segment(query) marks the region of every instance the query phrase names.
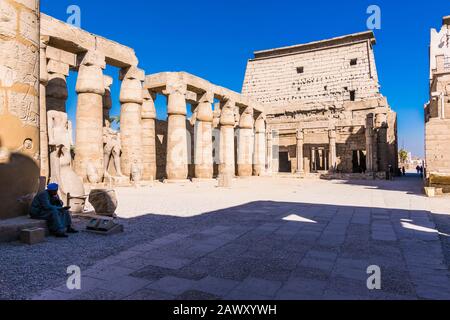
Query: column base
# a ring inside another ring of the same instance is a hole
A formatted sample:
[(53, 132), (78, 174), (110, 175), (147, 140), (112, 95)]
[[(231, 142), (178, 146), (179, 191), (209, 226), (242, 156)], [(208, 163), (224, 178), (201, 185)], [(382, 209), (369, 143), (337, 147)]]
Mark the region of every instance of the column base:
[(241, 177), (248, 177), (252, 176), (253, 168), (251, 164), (238, 164), (238, 176)]
[(186, 184), (192, 182), (188, 179), (164, 179), (163, 182), (165, 184)]
[(212, 178), (192, 178), (192, 182), (213, 182), (217, 181), (216, 179)]

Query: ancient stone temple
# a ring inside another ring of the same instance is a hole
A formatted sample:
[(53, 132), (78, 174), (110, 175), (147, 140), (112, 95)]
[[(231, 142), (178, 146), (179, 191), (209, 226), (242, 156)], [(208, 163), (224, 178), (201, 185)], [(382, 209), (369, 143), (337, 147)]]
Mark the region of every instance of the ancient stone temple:
[(357, 174), (363, 177), (383, 176), (387, 172), (397, 170), (397, 140), (396, 113), (390, 108), (386, 99), (380, 93), (373, 49), (375, 42), (374, 34), (369, 31), (315, 42), (255, 52), (254, 57), (248, 63), (242, 93), (261, 103), (266, 107), (268, 168), (270, 172), (283, 172), (303, 174), (319, 173), (346, 174)]
[[(302, 45), (256, 52), (255, 58), (249, 61), (242, 93), (233, 91), (186, 72), (165, 72), (148, 75), (140, 67), (134, 49), (39, 13), (38, 1), (1, 0), (0, 7), (0, 219), (26, 215), (30, 201), (38, 190), (50, 182), (59, 183), (61, 199), (76, 212), (81, 212), (90, 191), (121, 186), (151, 185), (155, 179), (170, 183), (218, 179), (218, 187), (230, 186), (232, 179), (286, 172), (327, 175), (352, 174), (372, 178), (396, 168), (396, 115), (380, 93), (372, 46), (375, 40), (371, 31)], [(166, 106), (167, 117), (157, 119), (155, 101), (162, 96)], [(77, 100), (75, 119), (69, 119), (66, 106), (69, 96)], [(112, 126), (111, 110), (114, 104), (120, 107), (120, 128)], [(110, 91), (116, 80), (120, 85), (120, 97), (113, 97)], [(76, 77), (76, 89), (71, 91), (67, 84), (68, 77)], [(104, 73), (108, 66), (117, 68), (116, 78)]]
[[(236, 175), (243, 177), (265, 174), (265, 109), (258, 103), (236, 92), (213, 84), (204, 79), (182, 72), (163, 73), (146, 76), (144, 71), (138, 67), (138, 60), (133, 49), (40, 13), (38, 1), (5, 0), (0, 3), (0, 220), (26, 215), (33, 195), (51, 181), (59, 183), (61, 199), (76, 212), (81, 212), (90, 190), (120, 186), (143, 185), (156, 179), (172, 182), (223, 177), (229, 181)], [(118, 68), (117, 76), (120, 83), (120, 94), (116, 102), (110, 93), (114, 78), (103, 73), (108, 65)], [(167, 99), (167, 119), (156, 119), (155, 98), (163, 94)], [(76, 119), (69, 119), (66, 104), (70, 95), (77, 95)], [(114, 103), (120, 104), (120, 130), (113, 127), (110, 111)], [(67, 85), (67, 78), (76, 76), (76, 89), (71, 91)]]
[(442, 28), (438, 31), (432, 28), (431, 32), (430, 53), (430, 100), (425, 106), (425, 151), (426, 173), (427, 194), (431, 196), (435, 194), (446, 193), (450, 192), (450, 147), (448, 142), (450, 139), (450, 16), (443, 17)]

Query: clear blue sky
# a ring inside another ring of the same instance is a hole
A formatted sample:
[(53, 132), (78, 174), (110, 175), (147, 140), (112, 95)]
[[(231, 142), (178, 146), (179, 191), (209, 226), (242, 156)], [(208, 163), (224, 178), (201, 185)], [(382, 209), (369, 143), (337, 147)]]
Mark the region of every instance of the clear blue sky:
[[(377, 41), (375, 53), (382, 94), (386, 96), (391, 106), (398, 113), (399, 147), (403, 146), (417, 155), (423, 155), (423, 105), (428, 99), (428, 48), (430, 27), (440, 28), (442, 16), (450, 14), (449, 0), (407, 1), (376, 1), (354, 0), (349, 1), (249, 0), (154, 1), (150, 0), (41, 0), (41, 11), (64, 21), (69, 17), (66, 10), (69, 5), (78, 5), (81, 9), (81, 28), (134, 48), (140, 61), (140, 67), (146, 70), (147, 74), (165, 71), (186, 71), (207, 79), (213, 82), (240, 92), (247, 62), (253, 51), (307, 42), (366, 30), (367, 6), (377, 4), (381, 9), (381, 30), (375, 30)], [(107, 68), (106, 73), (114, 76), (113, 96), (114, 100), (113, 114), (119, 114), (118, 92), (120, 87), (115, 68)], [(68, 103), (68, 112), (73, 120), (76, 104), (76, 95), (73, 90), (77, 75), (69, 77), (70, 96)], [(160, 98), (157, 104), (158, 114), (161, 118), (164, 114), (163, 104)]]

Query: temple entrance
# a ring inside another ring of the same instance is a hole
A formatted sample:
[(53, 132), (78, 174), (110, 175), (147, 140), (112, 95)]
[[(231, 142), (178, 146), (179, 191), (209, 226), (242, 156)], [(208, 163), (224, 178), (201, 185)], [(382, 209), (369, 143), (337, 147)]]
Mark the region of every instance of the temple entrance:
[(311, 172), (324, 171), (330, 170), (329, 169), (329, 150), (324, 147), (312, 147), (311, 150)]
[(366, 170), (366, 156), (362, 150), (353, 150), (352, 160), (353, 172), (354, 173), (364, 173)]
[(291, 163), (289, 160), (289, 155), (288, 151), (284, 151), (286, 152), (279, 152), (279, 172), (282, 173), (290, 173), (291, 171)]

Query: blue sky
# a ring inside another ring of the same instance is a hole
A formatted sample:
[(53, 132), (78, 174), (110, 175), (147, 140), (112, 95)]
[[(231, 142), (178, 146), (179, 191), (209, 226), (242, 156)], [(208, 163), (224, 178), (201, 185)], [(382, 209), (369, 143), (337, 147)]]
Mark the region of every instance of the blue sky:
[[(140, 61), (140, 67), (146, 70), (147, 74), (165, 71), (187, 71), (234, 90), (240, 92), (248, 59), (252, 57), (252, 51), (307, 42), (366, 30), (367, 6), (374, 4), (381, 8), (381, 30), (375, 30), (376, 41), (375, 54), (382, 94), (386, 96), (391, 106), (398, 114), (399, 146), (406, 148), (419, 156), (423, 155), (423, 105), (428, 99), (428, 49), (430, 28), (440, 28), (442, 16), (450, 14), (449, 0), (409, 1), (376, 1), (354, 0), (349, 1), (249, 0), (154, 1), (150, 0), (41, 0), (41, 11), (66, 22), (69, 16), (66, 12), (68, 5), (78, 5), (81, 10), (81, 28), (134, 48)], [(112, 114), (119, 114), (118, 92), (120, 87), (116, 68), (109, 68), (104, 72), (114, 77), (113, 93), (114, 105)], [(74, 89), (77, 74), (72, 74), (68, 81), (71, 94), (67, 106), (70, 117), (74, 120), (76, 101)], [(164, 117), (164, 101), (160, 98), (157, 102), (158, 117)]]

